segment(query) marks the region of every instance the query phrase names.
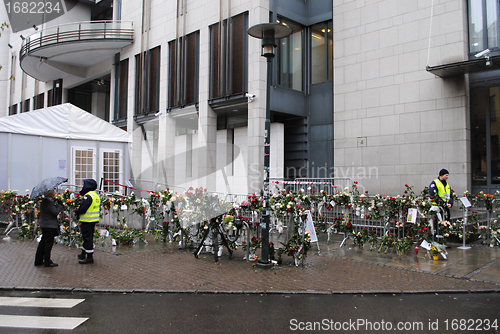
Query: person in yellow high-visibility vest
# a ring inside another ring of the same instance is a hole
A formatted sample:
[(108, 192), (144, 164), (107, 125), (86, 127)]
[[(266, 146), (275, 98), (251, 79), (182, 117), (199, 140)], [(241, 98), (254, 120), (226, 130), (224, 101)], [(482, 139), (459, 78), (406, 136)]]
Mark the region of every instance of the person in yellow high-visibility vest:
[(94, 179), (85, 179), (83, 185), (80, 195), (83, 196), (83, 201), (77, 210), (75, 210), (75, 214), (79, 217), (81, 234), (83, 239), (82, 252), (78, 256), (80, 264), (88, 264), (94, 262), (93, 256), (94, 250), (93, 239), (95, 227), (99, 220), (100, 210), (100, 196), (96, 193), (97, 183)]
[[(445, 220), (450, 220), (450, 209), (453, 205), (453, 198), (451, 192), (451, 187), (447, 181), (449, 177), (449, 172), (445, 169), (441, 169), (438, 178), (432, 181), (429, 187), (429, 195), (431, 196), (433, 205), (437, 205), (441, 207), (445, 210), (445, 216), (441, 218)], [(435, 224), (435, 231), (437, 227), (437, 220)]]

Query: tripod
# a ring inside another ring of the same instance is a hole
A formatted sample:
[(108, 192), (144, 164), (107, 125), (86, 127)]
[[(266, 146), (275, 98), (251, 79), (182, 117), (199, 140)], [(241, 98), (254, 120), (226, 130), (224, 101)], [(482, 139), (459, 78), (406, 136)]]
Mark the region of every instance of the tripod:
[(229, 246), (228, 242), (221, 224), (222, 216), (218, 216), (218, 217), (210, 219), (207, 230), (205, 229), (201, 240), (198, 247), (194, 253), (195, 258), (199, 258), (198, 257), (201, 251), (204, 246), (205, 241), (211, 232), (212, 241), (211, 245), (214, 255), (215, 264), (218, 264), (219, 258), (218, 249), (219, 251), (219, 245), (218, 240), (220, 235), (221, 242), (227, 249), (229, 253), (229, 259), (232, 255), (232, 251)]

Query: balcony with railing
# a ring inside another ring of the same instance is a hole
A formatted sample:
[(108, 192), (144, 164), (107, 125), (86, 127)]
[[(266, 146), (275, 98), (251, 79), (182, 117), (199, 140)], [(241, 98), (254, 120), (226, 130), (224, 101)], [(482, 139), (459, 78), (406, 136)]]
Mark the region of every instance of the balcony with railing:
[(20, 65), (24, 72), (36, 79), (43, 81), (53, 80), (70, 76), (85, 78), (89, 67), (111, 57), (125, 47), (133, 42), (134, 35), (133, 22), (115, 21), (91, 21), (66, 24), (48, 28), (37, 32), (25, 38), (21, 46), (20, 55)]

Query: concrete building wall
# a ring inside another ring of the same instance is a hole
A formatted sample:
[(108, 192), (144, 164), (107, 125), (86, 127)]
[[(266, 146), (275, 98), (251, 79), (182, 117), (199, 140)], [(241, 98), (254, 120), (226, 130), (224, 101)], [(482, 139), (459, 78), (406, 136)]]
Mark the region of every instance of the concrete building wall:
[(336, 176), (347, 176), (359, 181), (361, 186), (372, 193), (393, 194), (401, 193), (405, 184), (412, 185), (418, 192), (435, 179), (441, 167), (450, 170), (450, 183), (457, 192), (467, 189), (470, 184), (468, 180), (470, 167), (468, 130), (467, 85), (463, 76), (445, 80), (425, 71), (427, 66), (466, 59), (467, 31), (465, 1), (428, 1), (418, 0), (352, 1), (334, 0), (334, 160)]

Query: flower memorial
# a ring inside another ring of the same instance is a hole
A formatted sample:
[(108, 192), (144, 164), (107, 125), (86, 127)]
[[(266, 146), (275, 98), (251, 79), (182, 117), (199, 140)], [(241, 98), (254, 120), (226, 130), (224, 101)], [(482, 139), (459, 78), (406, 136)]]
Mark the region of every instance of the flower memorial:
[[(326, 233), (328, 243), (334, 233), (342, 234), (362, 249), (368, 249), (382, 253), (392, 251), (399, 256), (403, 256), (413, 249), (417, 252), (422, 241), (433, 241), (433, 230), (429, 220), (437, 218), (431, 210), (434, 199), (430, 197), (426, 187), (417, 195), (407, 183), (402, 194), (389, 196), (370, 195), (355, 182), (349, 187), (330, 186), (319, 190), (306, 184), (284, 189), (277, 188), (270, 192), (271, 233), (288, 238), (284, 240), (272, 240), (281, 245), (277, 249), (274, 243), (270, 244), (270, 256), (281, 261), (284, 254), (303, 264), (311, 247), (310, 234), (304, 230), (305, 214), (309, 209), (317, 233)], [(247, 196), (239, 203), (230, 203), (203, 188), (191, 188), (179, 194), (168, 189), (157, 192), (149, 192), (143, 199), (132, 192), (127, 196), (117, 193), (100, 192), (101, 202), (101, 218), (108, 226), (105, 233), (96, 231), (96, 240), (109, 242), (109, 238), (120, 244), (144, 242), (148, 234), (152, 234), (154, 241), (175, 242), (183, 240), (197, 242), (201, 234), (195, 230), (205, 228), (210, 217), (221, 216), (226, 232), (240, 239), (237, 244), (256, 252), (261, 246), (258, 236), (263, 202), (262, 197), (255, 193)], [(499, 246), (500, 228), (496, 211), (500, 192), (472, 194), (466, 190), (463, 195), (472, 205), (468, 212), (468, 222), (464, 230), (463, 219), (457, 214), (454, 219), (438, 221), (439, 232), (443, 235), (443, 242), (454, 237), (459, 239), (474, 240), (478, 238), (490, 247)], [(36, 238), (40, 232), (37, 226), (39, 200), (30, 200), (27, 192), (23, 195), (11, 190), (0, 192), (0, 212), (10, 223), (6, 232), (15, 225), (19, 227), (18, 239), (29, 240)], [(81, 245), (81, 237), (76, 218), (72, 213), (80, 204), (83, 198), (78, 194), (65, 190), (56, 196), (56, 200), (62, 204), (64, 209), (60, 216), (61, 235), (56, 239), (70, 245)], [(418, 210), (418, 219), (413, 222), (405, 221), (410, 209)], [(460, 209), (457, 195), (452, 191), (456, 206)], [(251, 241), (248, 246), (244, 241), (248, 232)], [(485, 217), (487, 212), (491, 218), (489, 222)]]

